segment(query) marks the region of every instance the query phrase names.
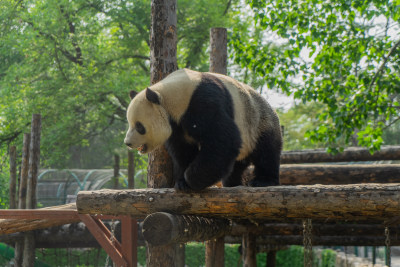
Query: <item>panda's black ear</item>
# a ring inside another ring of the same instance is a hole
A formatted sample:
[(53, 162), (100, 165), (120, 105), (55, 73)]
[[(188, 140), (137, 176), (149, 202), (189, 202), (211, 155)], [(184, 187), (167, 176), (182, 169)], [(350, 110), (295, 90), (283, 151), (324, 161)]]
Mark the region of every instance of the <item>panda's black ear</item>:
[(149, 88), (147, 88), (146, 91), (146, 96), (147, 100), (154, 104), (160, 105), (161, 101), (160, 102), (160, 97), (159, 93), (158, 93), (154, 91)]
[(129, 94), (131, 101), (137, 94), (137, 92), (133, 90), (131, 90)]

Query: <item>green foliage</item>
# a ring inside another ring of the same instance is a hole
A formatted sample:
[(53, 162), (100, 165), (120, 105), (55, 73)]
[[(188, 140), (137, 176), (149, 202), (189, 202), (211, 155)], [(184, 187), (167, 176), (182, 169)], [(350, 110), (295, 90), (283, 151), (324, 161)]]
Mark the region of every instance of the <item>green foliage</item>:
[[(111, 164), (112, 155), (125, 149), (123, 142), (126, 126), (125, 112), (129, 101), (128, 92), (133, 89), (139, 91), (149, 85), (149, 60), (150, 2), (145, 0), (131, 1), (80, 0), (66, 1), (49, 1), (31, 0), (27, 1), (0, 1), (0, 60), (1, 64), (0, 69), (0, 148), (7, 148), (10, 143), (21, 145), (22, 133), (28, 132), (32, 113), (42, 113), (42, 122), (41, 167), (63, 168), (68, 167), (83, 168), (100, 168)], [(230, 5), (238, 1), (202, 1), (181, 1), (178, 5), (178, 45), (179, 65), (202, 70), (208, 69), (208, 58), (207, 53), (210, 27), (230, 25), (232, 15)]]
[(320, 265), (318, 266), (323, 267), (335, 267), (336, 261), (336, 252), (332, 250), (328, 249), (326, 249), (322, 251), (322, 256), (321, 254), (322, 261)]
[(317, 116), (319, 114), (322, 112), (323, 106), (319, 104), (315, 103), (311, 104), (301, 104), (296, 105), (292, 107), (287, 111), (277, 110), (280, 120), (282, 126), (284, 126), (284, 150), (294, 150), (309, 149), (314, 148), (323, 147), (323, 144), (313, 143), (310, 138), (308, 132), (314, 129), (316, 124), (318, 123)]
[(7, 153), (0, 148), (0, 209), (5, 209), (9, 207), (9, 158), (5, 156), (3, 157), (1, 156), (3, 151), (3, 155), (7, 155)]
[(232, 34), (231, 44), (235, 51), (235, 62), (246, 66), (263, 77), (270, 88), (276, 88), (304, 101), (316, 101), (324, 105), (323, 111), (317, 116), (319, 123), (317, 128), (310, 131), (309, 138), (315, 142), (322, 142), (330, 146), (331, 151), (337, 151), (338, 144), (346, 145), (352, 143), (354, 136), (358, 140), (358, 144), (369, 148), (371, 152), (379, 149), (383, 142), (382, 135), (384, 129), (389, 127), (399, 119), (399, 100), (400, 86), (398, 46), (400, 42), (395, 34), (399, 27), (400, 10), (395, 2), (363, 1), (322, 1), (318, 0), (296, 1), (263, 1), (254, 0), (248, 1), (254, 15), (256, 29), (262, 30), (266, 40), (261, 42), (240, 43), (241, 33)]
[[(90, 249), (38, 249), (36, 253), (37, 259), (53, 266), (78, 266), (85, 267), (104, 266), (107, 256), (104, 250), (96, 248)], [(284, 267), (303, 266), (303, 247), (299, 246), (291, 246), (287, 249), (278, 251), (276, 255), (276, 262), (278, 267)], [(189, 267), (197, 267), (204, 266), (205, 258), (205, 247), (204, 243), (196, 243), (195, 242), (186, 244), (185, 249), (185, 265)], [(238, 251), (239, 245), (231, 245), (225, 244), (225, 266), (241, 266), (241, 262), (240, 255)], [(314, 257), (314, 266), (327, 267), (334, 267), (336, 253), (332, 250), (326, 249), (322, 251), (321, 257), (321, 261), (317, 262), (316, 257)], [(146, 266), (146, 247), (138, 247), (138, 262), (139, 266)], [(265, 266), (266, 258), (266, 253), (259, 253), (257, 256), (257, 266)], [(2, 259), (0, 255), (0, 263)], [(108, 262), (111, 264), (111, 260)]]
[(276, 265), (280, 267), (291, 267), (296, 266), (300, 267), (303, 266), (303, 262), (304, 258), (303, 253), (303, 247), (299, 246), (291, 246), (286, 250), (281, 250), (277, 252), (276, 257)]

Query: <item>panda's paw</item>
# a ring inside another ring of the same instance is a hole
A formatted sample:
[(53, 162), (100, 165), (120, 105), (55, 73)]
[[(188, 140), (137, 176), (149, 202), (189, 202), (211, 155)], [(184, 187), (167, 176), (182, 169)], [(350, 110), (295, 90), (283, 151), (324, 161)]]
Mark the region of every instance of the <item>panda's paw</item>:
[(175, 184), (175, 189), (178, 191), (186, 192), (190, 192), (194, 190), (193, 189), (189, 187), (189, 186), (184, 179), (179, 179)]
[(249, 186), (254, 187), (261, 187), (276, 186), (280, 184), (278, 183), (273, 182), (275, 181), (266, 180), (262, 180), (255, 179), (251, 180), (248, 184)]

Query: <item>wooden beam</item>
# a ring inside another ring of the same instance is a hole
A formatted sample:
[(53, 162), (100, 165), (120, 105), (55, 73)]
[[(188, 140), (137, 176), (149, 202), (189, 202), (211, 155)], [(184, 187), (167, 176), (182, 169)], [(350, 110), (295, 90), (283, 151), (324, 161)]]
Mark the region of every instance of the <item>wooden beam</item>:
[[(31, 219), (22, 219), (22, 217), (27, 218), (28, 214), (22, 215), (27, 210), (1, 210), (0, 221), (0, 234), (7, 234), (27, 231), (39, 229), (71, 223), (81, 221), (77, 216), (70, 216), (66, 217), (57, 215), (54, 215), (52, 219), (42, 217), (32, 214)], [(71, 212), (76, 214), (76, 208), (75, 203), (68, 204), (54, 207), (43, 208), (43, 209), (32, 210), (32, 212), (36, 212), (43, 215), (42, 212), (46, 212), (46, 210), (54, 211), (61, 210), (66, 210), (67, 214)], [(45, 214), (49, 214), (48, 212)], [(50, 217), (53, 215), (49, 215)], [(21, 219), (14, 219), (19, 218)]]
[[(385, 236), (383, 235), (379, 237), (375, 236), (320, 236), (312, 235), (312, 245), (315, 246), (385, 246)], [(294, 236), (286, 236), (277, 235), (273, 236), (259, 236), (255, 239), (258, 245), (272, 245), (276, 246), (297, 245), (303, 245), (303, 236), (296, 235)], [(236, 244), (241, 243), (242, 238), (238, 236), (225, 236), (225, 243)], [(390, 242), (391, 246), (400, 246), (400, 241), (399, 236), (395, 235), (391, 235)]]
[(323, 149), (310, 150), (292, 151), (284, 151), (281, 156), (281, 164), (311, 163), (330, 162), (345, 162), (360, 161), (395, 160), (400, 160), (400, 146), (382, 146), (380, 151), (377, 151), (373, 154), (370, 153), (368, 149), (364, 148), (356, 147), (351, 147), (346, 149), (341, 153), (335, 155), (328, 153)]
[(185, 243), (191, 241), (201, 241), (201, 242), (222, 236), (230, 231), (230, 224), (229, 220), (223, 219), (217, 219), (200, 217), (185, 215), (174, 215), (164, 212), (157, 212), (147, 216), (143, 223), (143, 234), (145, 241), (154, 246), (165, 245), (175, 243)]
[(126, 259), (123, 254), (121, 244), (118, 240), (112, 238), (112, 234), (99, 219), (95, 219), (89, 215), (81, 214), (79, 216), (81, 220), (85, 223), (89, 230), (96, 239), (101, 245), (102, 247), (107, 253), (116, 265), (126, 267), (131, 267)]
[(79, 213), (96, 214), (123, 214), (141, 217), (154, 212), (167, 211), (176, 214), (181, 214), (243, 219), (280, 219), (284, 220), (293, 219), (305, 219), (303, 218), (330, 220), (375, 220), (382, 221), (400, 216), (400, 184), (357, 184), (340, 186), (330, 185), (298, 186), (276, 186), (261, 188), (242, 187), (226, 188), (211, 188), (198, 192), (189, 193), (177, 192), (173, 189), (151, 189), (82, 191), (78, 193), (77, 206)]
[(368, 164), (346, 165), (315, 165), (311, 164), (307, 165), (289, 164), (291, 165), (281, 165), (280, 170), (280, 181), (281, 185), (301, 185), (324, 184), (328, 185), (368, 183), (400, 183), (400, 164), (380, 164), (372, 165)]
[[(371, 245), (380, 246), (385, 244), (384, 224), (360, 224), (340, 223), (336, 224), (326, 223), (314, 223), (312, 232), (314, 240), (316, 239), (319, 245), (365, 245), (367, 241)], [(289, 223), (274, 223), (270, 223), (246, 224), (233, 224), (231, 232), (226, 234), (226, 241), (229, 243), (241, 243), (243, 234), (248, 230), (254, 235), (262, 238), (258, 240), (264, 244), (271, 242), (280, 246), (286, 245), (283, 242), (290, 242), (287, 244), (302, 244), (302, 236), (303, 226), (299, 223), (287, 224)], [(36, 248), (61, 248), (72, 247), (76, 248), (95, 247), (99, 247), (98, 243), (88, 231), (83, 223), (77, 223), (39, 230), (35, 231)], [(24, 238), (22, 233), (7, 235), (0, 235), (0, 242), (11, 244)], [(115, 233), (118, 240), (121, 240), (121, 224), (116, 220)], [(400, 236), (393, 234), (390, 236), (392, 245), (400, 245)], [(400, 232), (400, 225), (397, 224), (390, 227), (390, 233), (396, 233)], [(144, 238), (139, 236), (138, 242), (139, 246), (144, 246)], [(110, 229), (111, 222), (103, 222)], [(123, 240), (122, 242), (123, 247), (125, 247)]]

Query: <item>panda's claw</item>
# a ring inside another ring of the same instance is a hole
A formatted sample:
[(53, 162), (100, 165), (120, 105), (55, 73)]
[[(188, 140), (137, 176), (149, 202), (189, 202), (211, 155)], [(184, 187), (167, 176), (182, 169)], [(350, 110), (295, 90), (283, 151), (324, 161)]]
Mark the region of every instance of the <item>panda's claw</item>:
[(184, 179), (179, 179), (175, 184), (175, 189), (178, 191), (186, 192), (190, 192), (194, 190), (193, 189), (189, 187), (189, 186)]

